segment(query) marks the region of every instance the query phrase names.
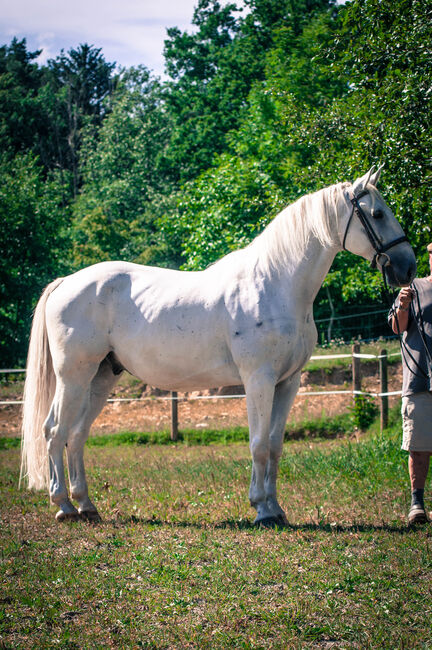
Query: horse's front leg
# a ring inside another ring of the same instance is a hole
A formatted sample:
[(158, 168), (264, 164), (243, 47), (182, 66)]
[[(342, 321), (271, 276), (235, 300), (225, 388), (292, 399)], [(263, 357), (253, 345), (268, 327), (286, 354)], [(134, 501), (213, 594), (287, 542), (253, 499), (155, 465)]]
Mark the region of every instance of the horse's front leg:
[(270, 525), (276, 523), (274, 513), (268, 506), (265, 487), (266, 480), (266, 473), (270, 456), (270, 434), (271, 418), (275, 387), (274, 379), (267, 371), (256, 371), (245, 384), (249, 427), (250, 445), (252, 457), (252, 472), (249, 496), (251, 506), (257, 510), (256, 524)]
[(274, 396), (271, 418), (270, 439), (269, 458), (266, 470), (265, 479), (265, 492), (267, 507), (278, 521), (286, 524), (287, 521), (285, 513), (278, 503), (276, 485), (279, 461), (282, 454), (284, 435), (287, 417), (299, 388), (300, 382), (300, 373), (296, 373), (293, 377), (288, 378), (276, 386)]

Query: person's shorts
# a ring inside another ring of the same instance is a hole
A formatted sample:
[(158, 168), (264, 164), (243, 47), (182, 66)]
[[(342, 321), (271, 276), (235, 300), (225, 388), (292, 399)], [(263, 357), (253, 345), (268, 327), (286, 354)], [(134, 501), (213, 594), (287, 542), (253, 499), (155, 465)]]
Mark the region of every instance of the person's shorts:
[(422, 392), (402, 397), (402, 414), (403, 432), (402, 449), (407, 451), (432, 452), (432, 393), (426, 392)]

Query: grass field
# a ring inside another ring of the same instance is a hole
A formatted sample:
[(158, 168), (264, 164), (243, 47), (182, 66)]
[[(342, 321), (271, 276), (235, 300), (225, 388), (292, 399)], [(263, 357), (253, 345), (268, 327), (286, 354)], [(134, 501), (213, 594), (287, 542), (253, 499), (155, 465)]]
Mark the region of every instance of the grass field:
[(91, 492), (104, 519), (100, 524), (76, 523), (56, 524), (46, 495), (17, 489), (19, 449), (6, 447), (0, 451), (1, 551), (0, 648), (432, 648), (432, 527), (408, 530), (405, 520), (409, 496), (405, 455), (399, 451), (399, 420), (394, 412), (392, 425), (383, 437), (371, 432), (360, 439), (306, 439), (286, 443), (279, 480), (280, 496), (291, 524), (283, 530), (255, 530), (247, 496), (251, 460), (246, 443), (195, 445), (142, 445), (106, 439), (105, 445), (87, 449), (87, 465)]

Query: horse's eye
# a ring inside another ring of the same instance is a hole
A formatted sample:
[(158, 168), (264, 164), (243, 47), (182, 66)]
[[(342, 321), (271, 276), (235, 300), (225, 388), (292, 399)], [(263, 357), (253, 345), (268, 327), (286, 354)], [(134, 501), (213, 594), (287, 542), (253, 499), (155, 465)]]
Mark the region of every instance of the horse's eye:
[(384, 212), (380, 209), (377, 210), (373, 212), (373, 217), (376, 219), (382, 219), (384, 216)]

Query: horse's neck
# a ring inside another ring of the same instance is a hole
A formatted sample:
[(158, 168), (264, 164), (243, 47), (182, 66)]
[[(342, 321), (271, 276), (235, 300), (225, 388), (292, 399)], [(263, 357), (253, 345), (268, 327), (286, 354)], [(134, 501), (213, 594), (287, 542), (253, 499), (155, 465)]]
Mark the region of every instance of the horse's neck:
[[(296, 309), (305, 309), (310, 312), (315, 298), (330, 268), (336, 253), (340, 250), (339, 217), (342, 208), (343, 188), (338, 186), (332, 186), (300, 200), (279, 214), (256, 241), (250, 250), (257, 252), (256, 268), (262, 270), (284, 300), (288, 300), (291, 304), (295, 303)], [(314, 219), (309, 217), (315, 215)]]
[(323, 247), (317, 239), (312, 238), (307, 247), (303, 258), (299, 264), (293, 269), (282, 269), (279, 273), (280, 291), (285, 292), (287, 301), (295, 301), (296, 308), (303, 309), (307, 312), (311, 311), (313, 303), (331, 266), (335, 256), (338, 251), (337, 247)]

